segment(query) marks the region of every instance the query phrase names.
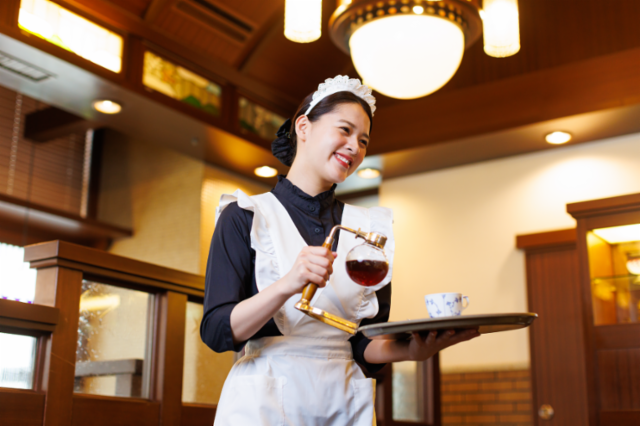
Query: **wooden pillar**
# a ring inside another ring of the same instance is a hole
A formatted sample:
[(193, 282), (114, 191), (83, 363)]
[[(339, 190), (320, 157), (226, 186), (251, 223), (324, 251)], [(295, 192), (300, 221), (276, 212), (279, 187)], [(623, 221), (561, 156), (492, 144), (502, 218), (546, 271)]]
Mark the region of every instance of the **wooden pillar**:
[(79, 317), (79, 307), (82, 284), (82, 271), (70, 269), (55, 266), (38, 270), (36, 286), (35, 303), (60, 308), (60, 317), (57, 327), (46, 341), (45, 356), (45, 362), (39, 382), (39, 387), (46, 392), (43, 426), (66, 426), (71, 425), (78, 325)]
[(155, 388), (156, 399), (161, 403), (160, 424), (164, 426), (181, 426), (184, 350), (187, 295), (181, 294), (170, 291), (160, 295), (157, 306), (159, 311), (159, 327), (157, 335), (157, 377)]

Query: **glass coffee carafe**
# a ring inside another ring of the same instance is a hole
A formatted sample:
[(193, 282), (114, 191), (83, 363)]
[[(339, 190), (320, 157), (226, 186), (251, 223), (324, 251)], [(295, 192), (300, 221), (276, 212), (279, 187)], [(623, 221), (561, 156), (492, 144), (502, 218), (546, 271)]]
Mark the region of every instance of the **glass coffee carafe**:
[(346, 260), (346, 269), (348, 274), (353, 281), (363, 286), (374, 286), (380, 283), (387, 275), (389, 268), (389, 264), (383, 250), (375, 245), (366, 242), (353, 248), (348, 254)]
[[(348, 254), (346, 260), (346, 270), (351, 279), (358, 284), (364, 286), (374, 286), (383, 281), (388, 272), (389, 264), (383, 250), (387, 240), (386, 236), (378, 233), (357, 231), (337, 224), (332, 229), (322, 246), (331, 250), (335, 239), (336, 232), (340, 229), (355, 234), (357, 238), (362, 238), (364, 243), (353, 248)], [(300, 311), (320, 321), (354, 335), (357, 330), (357, 324), (309, 305), (317, 289), (317, 284), (310, 283), (303, 289), (301, 300), (294, 306)]]

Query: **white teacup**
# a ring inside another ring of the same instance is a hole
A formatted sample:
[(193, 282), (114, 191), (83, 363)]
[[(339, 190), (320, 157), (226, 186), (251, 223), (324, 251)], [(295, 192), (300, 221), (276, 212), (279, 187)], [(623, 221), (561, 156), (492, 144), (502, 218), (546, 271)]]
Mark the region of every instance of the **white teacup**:
[[(463, 310), (469, 306), (469, 300), (468, 296), (464, 296), (460, 293), (438, 293), (434, 294), (425, 295), (425, 303), (430, 316), (431, 318), (454, 316), (460, 316)], [(463, 304), (463, 299), (466, 299), (466, 304)]]

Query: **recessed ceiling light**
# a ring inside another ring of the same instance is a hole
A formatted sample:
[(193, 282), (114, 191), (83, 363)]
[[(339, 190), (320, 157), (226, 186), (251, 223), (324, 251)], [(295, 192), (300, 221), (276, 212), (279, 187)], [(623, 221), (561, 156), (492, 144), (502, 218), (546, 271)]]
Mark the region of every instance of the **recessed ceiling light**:
[(358, 170), (358, 172), (357, 173), (359, 177), (366, 179), (373, 179), (379, 177), (381, 173), (380, 170), (373, 168), (365, 168)]
[(421, 6), (417, 5), (412, 8), (414, 9), (412, 9), (415, 14), (422, 14), (424, 12), (424, 8)]
[(559, 131), (553, 131), (555, 132), (550, 133), (545, 136), (545, 139), (548, 143), (553, 144), (563, 144), (571, 140), (572, 136), (569, 132)]
[(93, 102), (93, 106), (95, 110), (104, 114), (117, 114), (123, 109), (120, 103), (110, 100), (97, 100)]
[(268, 166), (260, 166), (262, 167), (257, 167), (254, 171), (255, 174), (260, 177), (264, 177), (267, 178), (276, 176), (278, 174), (278, 170), (272, 167)]

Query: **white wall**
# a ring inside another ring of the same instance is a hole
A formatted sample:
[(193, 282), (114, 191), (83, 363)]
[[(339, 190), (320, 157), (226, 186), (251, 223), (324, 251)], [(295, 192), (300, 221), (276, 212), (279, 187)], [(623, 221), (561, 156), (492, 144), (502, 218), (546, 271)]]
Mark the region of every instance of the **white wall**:
[[(428, 317), (422, 296), (429, 293), (456, 291), (470, 296), (471, 304), (466, 314), (527, 311), (524, 257), (515, 247), (515, 235), (574, 227), (576, 222), (564, 211), (567, 203), (640, 192), (640, 133), (580, 145), (560, 147), (547, 151), (382, 181), (380, 192), (380, 205), (394, 208), (396, 251), (394, 270), (391, 321)], [(526, 367), (529, 362), (528, 331), (514, 331), (483, 336), (473, 341), (445, 350), (442, 355), (441, 364), (444, 371)]]

